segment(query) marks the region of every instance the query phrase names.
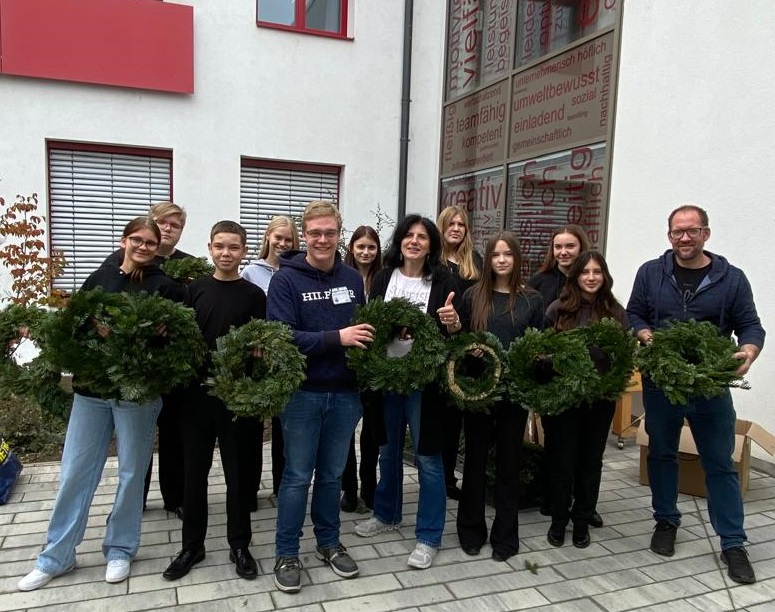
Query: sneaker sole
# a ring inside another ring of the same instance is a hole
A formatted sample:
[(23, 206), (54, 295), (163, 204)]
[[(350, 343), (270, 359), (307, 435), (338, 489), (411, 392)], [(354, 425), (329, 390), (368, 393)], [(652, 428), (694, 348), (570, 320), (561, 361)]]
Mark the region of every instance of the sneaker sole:
[(301, 585), (296, 585), (292, 586), (284, 585), (279, 582), (275, 576), (274, 579), (274, 583), (277, 588), (281, 591), (287, 593), (298, 593), (301, 589)]
[(384, 527), (379, 529), (379, 530), (367, 533), (363, 533), (359, 532), (357, 526), (355, 530), (356, 535), (364, 538), (368, 538), (373, 537), (379, 534), (399, 529), (403, 525), (399, 524), (393, 525), (384, 525)]
[(433, 562), (433, 560), (432, 560), (426, 564), (424, 563), (419, 563), (413, 562), (410, 560), (408, 561), (407, 562), (407, 566), (416, 569), (422, 570), (430, 568)]
[(346, 572), (338, 568), (328, 559), (319, 553), (316, 552), (316, 558), (328, 565), (336, 575), (347, 579), (357, 577), (359, 573), (359, 569), (357, 567), (354, 571)]

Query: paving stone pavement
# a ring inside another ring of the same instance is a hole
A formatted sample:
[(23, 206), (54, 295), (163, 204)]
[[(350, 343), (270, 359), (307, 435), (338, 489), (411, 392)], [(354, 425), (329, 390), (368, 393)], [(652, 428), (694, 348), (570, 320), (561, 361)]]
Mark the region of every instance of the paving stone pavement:
[(520, 513), (521, 552), (506, 563), (492, 562), (488, 545), (477, 558), (465, 555), (458, 546), (455, 530), (456, 503), (448, 503), (443, 545), (431, 569), (420, 571), (408, 568), (405, 561), (414, 544), (414, 517), (417, 507), (417, 473), (411, 466), (405, 469), (403, 528), (365, 540), (354, 535), (354, 524), (370, 516), (342, 512), (342, 541), (359, 564), (361, 577), (343, 581), (314, 556), (314, 537), (308, 519), (301, 544), (303, 590), (295, 596), (277, 591), (272, 580), (276, 499), (272, 496), (269, 445), (264, 448), (264, 480), (257, 512), (253, 514), (254, 537), (251, 549), (259, 564), (259, 578), (250, 582), (237, 577), (229, 560), (225, 531), (225, 486), (217, 454), (210, 477), (209, 502), (210, 518), (206, 559), (181, 580), (167, 583), (160, 575), (179, 549), (181, 522), (163, 511), (155, 478), (143, 522), (142, 545), (128, 581), (115, 585), (104, 582), (105, 563), (100, 547), (117, 480), (116, 458), (109, 459), (92, 506), (85, 538), (78, 550), (77, 570), (32, 593), (17, 592), (16, 582), (31, 569), (43, 543), (60, 467), (58, 463), (26, 465), (9, 503), (0, 507), (0, 612), (13, 610), (82, 611), (180, 610), (213, 612), (279, 610), (313, 612), (381, 611), (464, 612), (522, 610), (561, 612), (623, 612), (631, 610), (663, 610), (672, 612), (775, 611), (775, 477), (754, 470), (746, 503), (746, 527), (750, 543), (748, 548), (759, 582), (745, 587), (730, 581), (718, 559), (718, 543), (709, 524), (705, 499), (681, 495), (679, 501), (684, 517), (674, 558), (661, 558), (648, 550), (652, 525), (649, 489), (638, 484), (638, 449), (631, 441), (620, 451), (612, 440), (606, 453), (599, 507), (606, 526), (592, 531), (592, 546), (580, 551), (569, 544), (556, 549), (545, 541), (549, 520), (534, 509)]

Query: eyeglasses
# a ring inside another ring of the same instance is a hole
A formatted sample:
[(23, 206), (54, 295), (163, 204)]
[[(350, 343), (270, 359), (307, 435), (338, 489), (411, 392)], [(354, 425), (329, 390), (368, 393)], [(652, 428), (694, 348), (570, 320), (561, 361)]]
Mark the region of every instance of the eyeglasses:
[(327, 240), (332, 240), (337, 238), (340, 234), (339, 230), (309, 230), (305, 232), (306, 237), (311, 239), (318, 240), (324, 237)]
[(700, 236), (703, 231), (708, 227), (696, 227), (694, 228), (681, 229), (669, 230), (668, 235), (671, 239), (676, 240), (681, 239), (685, 234), (692, 238), (696, 238)]
[(159, 248), (159, 244), (157, 241), (145, 240), (137, 236), (129, 236), (127, 239), (133, 248), (139, 248), (144, 245), (148, 251), (154, 251)]
[(169, 228), (177, 231), (182, 230), (183, 226), (179, 223), (167, 220), (156, 220), (156, 224), (160, 227), (169, 227)]

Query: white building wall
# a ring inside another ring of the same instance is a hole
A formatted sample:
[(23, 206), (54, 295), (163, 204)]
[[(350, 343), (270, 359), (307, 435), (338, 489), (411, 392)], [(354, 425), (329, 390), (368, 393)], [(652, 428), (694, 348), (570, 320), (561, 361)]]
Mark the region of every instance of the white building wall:
[(712, 234), (706, 248), (722, 255), (744, 270), (750, 280), (763, 325), (773, 336), (748, 376), (753, 390), (733, 392), (739, 418), (753, 419), (775, 433), (775, 413), (768, 401), (775, 396), (775, 347), (775, 286), (770, 278), (768, 254), (773, 216), (771, 174), (775, 161), (772, 144), (775, 122), (771, 108), (775, 93), (770, 64), (775, 54), (775, 13), (769, 0), (730, 3), (724, 0), (683, 1), (665, 0), (627, 0), (624, 4), (623, 25), (607, 245), (607, 255), (616, 284), (615, 290), (620, 300), (627, 300), (638, 265), (670, 248), (666, 235), (668, 213), (679, 204), (692, 200), (708, 210)]
[[(194, 10), (195, 93), (191, 96), (25, 78), (0, 76), (0, 192), (10, 201), (14, 194), (37, 192), (46, 206), (46, 138), (173, 149), (173, 199), (189, 211), (189, 221), (179, 246), (186, 251), (203, 255), (210, 226), (219, 219), (239, 219), (240, 156), (344, 165), (340, 201), (346, 228), (375, 221), (370, 211), (378, 209), (395, 219), (397, 205), (404, 3), (351, 0), (350, 41), (255, 27), (255, 0), (191, 0)], [(434, 215), (436, 210), (445, 2), (415, 2), (415, 39), (408, 209)]]

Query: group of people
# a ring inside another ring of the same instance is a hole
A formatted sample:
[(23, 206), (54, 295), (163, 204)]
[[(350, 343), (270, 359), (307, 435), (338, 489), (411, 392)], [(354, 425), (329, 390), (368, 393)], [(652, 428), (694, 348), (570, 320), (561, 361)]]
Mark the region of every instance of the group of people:
[[(353, 232), (344, 258), (338, 253), (343, 221), (334, 204), (315, 200), (306, 207), (300, 224), (306, 251), (299, 251), (299, 232), (290, 217), (275, 217), (267, 227), (258, 260), (238, 271), (247, 251), (245, 230), (228, 220), (213, 225), (208, 246), (216, 272), (181, 289), (155, 267), (159, 255), (172, 257), (186, 218), (180, 207), (158, 209), (126, 226), (119, 251), (88, 279), (83, 288), (155, 292), (191, 306), (211, 349), (218, 337), (254, 318), (282, 321), (291, 328), (295, 344), (306, 358), (306, 380), (272, 424), (273, 493), (277, 496), (274, 581), (279, 590), (294, 594), (303, 586), (299, 548), (309, 492), (317, 557), (344, 579), (358, 576), (358, 565), (340, 541), (340, 510), (353, 511), (362, 503), (373, 515), (355, 526), (356, 535), (366, 538), (400, 527), (403, 516), (403, 450), (408, 426), (420, 483), (414, 545), (406, 564), (415, 569), (430, 568), (441, 545), (448, 498), (458, 501), (457, 536), (464, 553), (478, 556), (489, 538), (492, 560), (503, 562), (519, 552), (519, 470), (528, 410), (504, 397), (486, 413), (462, 411), (450, 406), (437, 382), (409, 394), (362, 392), (345, 356), (349, 348), (366, 349), (375, 337), (371, 324), (353, 324), (356, 308), (370, 299), (406, 298), (434, 319), (444, 337), (468, 331), (491, 331), (506, 348), (529, 328), (555, 328), (559, 333), (609, 317), (644, 343), (670, 320), (710, 320), (726, 335), (735, 334), (739, 343), (740, 375), (746, 372), (763, 347), (764, 335), (744, 273), (703, 247), (710, 234), (707, 212), (692, 203), (676, 208), (667, 220), (671, 250), (640, 268), (626, 309), (614, 298), (608, 265), (579, 226), (568, 225), (553, 232), (544, 262), (536, 275), (524, 280), (518, 236), (505, 230), (489, 238), (481, 257), (474, 248), (466, 210), (453, 206), (444, 209), (436, 222), (412, 213), (397, 222), (383, 258), (378, 231), (363, 225)], [(98, 397), (74, 383), (75, 398), (62, 461), (62, 475), (44, 549), (33, 571), (18, 583), (21, 590), (33, 590), (75, 567), (75, 548), (83, 538), (88, 512), (115, 428), (119, 459), (119, 485), (103, 543), (108, 583), (125, 580), (139, 546), (145, 475), (149, 472), (155, 421), (159, 424), (160, 485), (165, 508), (183, 518), (182, 549), (163, 574), (165, 579), (178, 580), (204, 558), (207, 523), (207, 479), (217, 438), (227, 486), (227, 539), (238, 576), (255, 579), (258, 568), (249, 550), (261, 465), (262, 423), (242, 416), (235, 420), (221, 401), (207, 393), (207, 367), (195, 383), (146, 405)], [(735, 414), (729, 391), (711, 400), (692, 396), (686, 406), (672, 406), (660, 389), (644, 379), (644, 402), (649, 443), (648, 468), (656, 525), (649, 548), (659, 555), (672, 556), (681, 516), (677, 508), (678, 438), (685, 417), (693, 431), (706, 477), (710, 520), (721, 540), (721, 557), (734, 581), (751, 584), (756, 579), (744, 547), (742, 496), (732, 460)], [(591, 543), (589, 527), (603, 524), (596, 509), (605, 447), (614, 410), (614, 401), (581, 402), (567, 411), (542, 418), (545, 435), (545, 511), (552, 517), (546, 541), (561, 547), (572, 523), (572, 545), (582, 549)], [(495, 445), (494, 517), (489, 531), (484, 511), (487, 455)], [(399, 358), (411, 350), (413, 339), (405, 329), (387, 346), (388, 357)], [(465, 446), (461, 488), (455, 475), (462, 428)], [(356, 460), (354, 431), (362, 417), (359, 469)], [(590, 350), (597, 367), (603, 371), (606, 357)]]

